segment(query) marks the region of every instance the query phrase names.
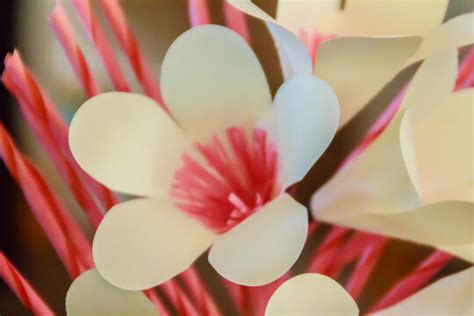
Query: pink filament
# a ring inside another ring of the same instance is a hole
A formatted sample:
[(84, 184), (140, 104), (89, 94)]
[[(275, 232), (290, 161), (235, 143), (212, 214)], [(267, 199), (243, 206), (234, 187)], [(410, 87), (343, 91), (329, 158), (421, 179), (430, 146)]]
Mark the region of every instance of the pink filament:
[(210, 16), (207, 1), (208, 0), (188, 0), (188, 12), (189, 20), (192, 27), (207, 24), (211, 23)]
[(224, 14), (226, 25), (237, 33), (248, 43), (250, 43), (250, 33), (246, 21), (245, 14), (241, 11), (232, 6), (231, 4), (224, 0), (223, 6)]
[(336, 37), (335, 35), (331, 35), (323, 34), (317, 31), (314, 31), (311, 33), (304, 29), (301, 29), (299, 33), (299, 37), (300, 39), (305, 45), (310, 55), (311, 59), (313, 63), (313, 67), (315, 66), (315, 62), (317, 57), (317, 54), (320, 44), (325, 41), (332, 39)]
[(239, 223), (276, 196), (280, 189), (277, 183), (277, 149), (267, 138), (266, 131), (259, 129), (254, 129), (249, 137), (243, 127), (232, 127), (225, 130), (223, 137), (213, 136), (208, 144), (197, 143), (195, 147), (198, 156), (204, 163), (187, 153), (182, 156), (183, 166), (176, 172), (171, 194), (177, 206), (192, 216), (201, 221), (204, 225), (218, 233), (223, 233)]

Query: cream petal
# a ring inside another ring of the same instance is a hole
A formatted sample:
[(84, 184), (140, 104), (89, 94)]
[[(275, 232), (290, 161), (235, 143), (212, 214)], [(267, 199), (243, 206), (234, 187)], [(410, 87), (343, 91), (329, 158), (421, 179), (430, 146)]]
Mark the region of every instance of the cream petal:
[(307, 172), (328, 146), (332, 140), (338, 127), (339, 113), (339, 107), (337, 98), (333, 91), (324, 81), (312, 76), (297, 76), (289, 79), (281, 86), (276, 95), (272, 112), (266, 124), (270, 137), (274, 140), (278, 148), (280, 158), (282, 183), (286, 187), (302, 179)]
[(443, 21), (449, 0), (411, 1), (373, 0), (348, 0), (345, 5), (344, 9), (322, 18), (318, 24), (320, 31), (327, 32), (341, 36), (392, 36), (415, 35), (423, 35), (438, 26)]
[(474, 314), (474, 298), (473, 294), (474, 282), (474, 267), (446, 277), (430, 285), (397, 304), (389, 308), (373, 314), (371, 316), (386, 316), (413, 315), (421, 312), (424, 315), (464, 315), (468, 316)]
[(328, 220), (334, 218), (344, 219), (365, 213), (372, 213), (391, 214), (421, 206), (421, 201), (406, 168), (400, 146), (399, 137), (400, 125), (405, 111), (400, 111), (382, 134), (355, 160), (346, 166), (335, 175), (313, 195), (311, 203), (313, 217)]
[(157, 312), (153, 305), (142, 292), (123, 290), (113, 286), (102, 278), (95, 268), (83, 273), (73, 281), (66, 295), (66, 311), (68, 316), (80, 316), (93, 315), (97, 316), (114, 315), (157, 315)]
[(303, 43), (292, 33), (280, 25), (271, 17), (249, 0), (227, 0), (230, 4), (250, 16), (264, 21), (274, 40), (277, 48), (284, 76), (288, 78), (295, 75), (308, 75), (312, 73), (312, 62), (307, 50)]
[(197, 138), (206, 137), (221, 129), (234, 125), (245, 124), (251, 122), (262, 112), (268, 111), (271, 106), (271, 96), (264, 72), (257, 58), (245, 41), (238, 35), (226, 28), (216, 25), (207, 25), (190, 29), (178, 37), (172, 44), (168, 50), (163, 61), (161, 72), (161, 85), (164, 99), (179, 124), (190, 137)]
[(472, 29), (474, 21), (474, 13), (467, 13), (451, 19), (425, 35), (422, 45), (415, 55), (411, 57), (407, 64), (411, 64), (415, 62), (436, 54), (441, 53), (447, 50), (464, 46), (474, 43), (474, 33)]
[(211, 244), (215, 236), (209, 231), (174, 206), (171, 201), (150, 199), (135, 199), (114, 206), (107, 214), (97, 230), (93, 244), (93, 257), (98, 270), (105, 279), (114, 285), (123, 289), (140, 290), (150, 288), (167, 280), (188, 268)]
[(277, 289), (270, 299), (265, 312), (265, 316), (315, 315), (340, 316), (359, 315), (359, 311), (357, 305), (352, 298), (344, 289), (342, 286), (332, 279), (324, 275), (312, 273), (306, 273), (294, 277), (288, 280)]
[(209, 253), (209, 261), (220, 275), (235, 283), (250, 286), (256, 286), (268, 283), (283, 275), (295, 262), (301, 253), (306, 238), (308, 226), (307, 212), (305, 207), (293, 200), (288, 194), (284, 193), (266, 205), (260, 210), (228, 232), (220, 236), (214, 243)]
[(82, 168), (98, 181), (115, 191), (131, 194), (150, 196), (154, 196), (168, 193), (168, 189), (180, 160), (180, 155), (187, 145), (187, 141), (181, 131), (163, 110), (151, 99), (139, 94), (116, 92), (110, 92), (101, 94), (90, 99), (83, 104), (76, 113), (71, 123), (69, 134), (70, 147), (74, 157)]
[(378, 91), (394, 77), (409, 58), (416, 52), (421, 42), (421, 37), (402, 37), (400, 38), (338, 38), (321, 43), (315, 63), (315, 74), (330, 85), (335, 91), (340, 103), (341, 111), (340, 125), (342, 126), (363, 108)]

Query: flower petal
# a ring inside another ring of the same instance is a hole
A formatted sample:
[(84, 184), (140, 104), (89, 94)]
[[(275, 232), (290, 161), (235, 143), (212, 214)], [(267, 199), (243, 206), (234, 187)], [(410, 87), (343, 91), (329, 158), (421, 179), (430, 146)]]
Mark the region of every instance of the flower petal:
[(281, 276), (294, 264), (301, 252), (306, 239), (308, 224), (306, 208), (293, 200), (288, 194), (284, 193), (234, 228), (217, 239), (211, 249), (209, 255), (209, 261), (219, 274), (235, 283), (250, 286), (262, 285), (270, 282)]
[(123, 290), (113, 286), (101, 277), (95, 268), (83, 273), (73, 281), (67, 293), (66, 300), (66, 311), (68, 316), (83, 315), (151, 315), (156, 315), (156, 310), (153, 305), (142, 292)]
[(97, 230), (93, 244), (93, 257), (98, 270), (105, 279), (114, 285), (124, 289), (139, 290), (152, 287), (165, 281), (183, 271), (191, 265), (197, 257), (207, 249), (214, 239), (214, 234), (203, 227), (174, 206), (171, 201), (150, 199), (135, 199), (114, 206), (107, 214)]
[(266, 127), (277, 145), (281, 164), (283, 184), (286, 187), (302, 179), (303, 177), (332, 141), (338, 126), (339, 114), (339, 107), (337, 97), (329, 86), (321, 80), (312, 76), (297, 76), (289, 79), (281, 86), (276, 95), (272, 112)]
[(335, 91), (340, 103), (341, 111), (340, 125), (342, 126), (363, 108), (376, 94), (386, 84), (400, 71), (406, 62), (416, 51), (420, 47), (421, 37), (402, 37), (400, 38), (338, 38), (321, 43), (315, 63), (315, 74), (330, 85)]
[(473, 292), (474, 284), (474, 268), (470, 268), (463, 271), (446, 277), (430, 285), (397, 304), (393, 306), (371, 315), (374, 316), (386, 316), (413, 315), (422, 311), (424, 315), (464, 315), (468, 316), (474, 314)]
[(233, 6), (250, 16), (260, 20), (264, 21), (275, 42), (278, 52), (283, 73), (285, 78), (288, 78), (294, 75), (308, 75), (312, 73), (312, 61), (306, 48), (302, 42), (292, 33), (280, 25), (270, 16), (249, 0), (226, 0)]
[(412, 56), (407, 64), (411, 64), (415, 62), (436, 54), (441, 53), (447, 50), (464, 46), (474, 43), (474, 33), (472, 30), (472, 26), (474, 22), (474, 13), (469, 13), (460, 15), (451, 19), (425, 35), (421, 47), (414, 56)]
[(164, 111), (152, 100), (142, 95), (117, 92), (109, 92), (94, 97), (85, 102), (76, 113), (70, 126), (69, 139), (71, 150), (79, 165), (97, 180), (113, 190), (125, 193), (149, 196), (155, 196), (159, 194), (168, 193), (168, 189), (180, 160), (180, 155), (187, 145), (187, 141), (180, 130)]
[(251, 122), (262, 112), (269, 110), (271, 106), (271, 96), (265, 75), (257, 58), (245, 41), (235, 33), (224, 27), (215, 25), (208, 25), (193, 28), (180, 35), (170, 47), (163, 61), (161, 73), (161, 81), (163, 96), (172, 113), (180, 125), (190, 137), (206, 137), (225, 127)]
[(344, 9), (322, 19), (320, 32), (330, 32), (342, 36), (391, 36), (414, 35), (423, 35), (441, 24), (444, 18), (448, 5), (449, 0), (411, 1), (397, 1), (365, 0), (348, 0)]
[(312, 273), (307, 273), (293, 277), (280, 286), (271, 297), (269, 301), (265, 312), (265, 316), (302, 315), (338, 315), (340, 316), (359, 315), (358, 307), (350, 295), (346, 292), (342, 286), (332, 279), (324, 275)]

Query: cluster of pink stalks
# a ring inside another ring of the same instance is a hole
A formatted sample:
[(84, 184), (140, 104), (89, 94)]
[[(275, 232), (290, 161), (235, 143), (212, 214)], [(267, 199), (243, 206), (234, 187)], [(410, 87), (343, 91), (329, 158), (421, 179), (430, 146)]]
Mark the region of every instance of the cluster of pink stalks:
[[(62, 176), (76, 200), (85, 213), (93, 230), (97, 228), (106, 211), (118, 201), (113, 193), (83, 172), (74, 160), (68, 146), (68, 126), (60, 115), (57, 108), (22, 61), (17, 51), (5, 57), (5, 69), (2, 75), (2, 82), (15, 97), (24, 117)], [(8, 132), (0, 122), (0, 155), (15, 180), (22, 190), (25, 198), (72, 280), (94, 266), (91, 255), (91, 243), (37, 168), (17, 148)], [(355, 264), (344, 286), (355, 300), (359, 298), (382, 255), (388, 239), (383, 237), (334, 226), (330, 230), (313, 255), (305, 271), (323, 273), (336, 279), (349, 264)], [(180, 275), (145, 293), (161, 315), (217, 315), (222, 314), (219, 304), (213, 298), (198, 272), (193, 266)], [(129, 62), (144, 94), (154, 99), (169, 113), (161, 97), (159, 86), (145, 60), (136, 39), (128, 26), (123, 12), (117, 0), (99, 0), (99, 6)], [(393, 305), (414, 293), (424, 286), (454, 258), (450, 255), (439, 251), (435, 251), (402, 278), (368, 310), (375, 311)], [(131, 91), (129, 86), (106, 36), (88, 0), (73, 0), (74, 7), (84, 29), (93, 43), (116, 91)], [(91, 97), (103, 91), (94, 77), (80, 48), (76, 43), (70, 24), (59, 1), (49, 17), (49, 23), (56, 34), (86, 95)], [(245, 287), (220, 279), (241, 315), (263, 315), (268, 300), (277, 287), (293, 275), (290, 271), (274, 282), (260, 287)], [(28, 310), (38, 315), (56, 315), (53, 311), (4, 254), (0, 252), (0, 276)], [(370, 129), (361, 142), (342, 164), (348, 164), (363, 151), (385, 128), (396, 112), (404, 93), (404, 88)], [(250, 43), (250, 37), (244, 15), (226, 4), (224, 10), (225, 23)], [(471, 50), (461, 64), (456, 90), (474, 86), (474, 50)], [(211, 23), (206, 0), (188, 0), (191, 26)], [(320, 39), (316, 36), (304, 34), (302, 38), (308, 44), (311, 54), (315, 57)], [(314, 239), (318, 232), (318, 223), (311, 219), (308, 240)]]

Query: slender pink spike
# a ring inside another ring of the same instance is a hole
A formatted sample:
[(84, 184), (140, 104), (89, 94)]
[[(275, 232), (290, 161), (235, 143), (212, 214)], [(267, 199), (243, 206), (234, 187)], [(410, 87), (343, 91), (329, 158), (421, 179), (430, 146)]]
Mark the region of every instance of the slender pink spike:
[(11, 55), (7, 55), (5, 59), (5, 69), (2, 75), (2, 81), (8, 89), (16, 98), (25, 117), (58, 169), (61, 175), (65, 180), (74, 196), (86, 213), (93, 228), (97, 227), (103, 215), (103, 210), (108, 209), (116, 202), (112, 193), (87, 175), (76, 163), (70, 151), (68, 141), (68, 127), (53, 104), (39, 86), (36, 80), (21, 60), (19, 55), (16, 51)]
[(216, 315), (220, 314), (218, 308), (212, 298), (209, 294), (207, 290), (203, 285), (199, 276), (195, 268), (190, 266), (187, 270), (180, 274), (180, 278), (181, 278), (184, 284), (189, 291), (194, 302), (196, 302), (198, 309), (202, 315)]
[(315, 254), (312, 260), (308, 269), (308, 272), (314, 272), (326, 274), (337, 255), (343, 247), (345, 239), (350, 230), (346, 228), (334, 226), (325, 238), (323, 242)]
[(170, 314), (167, 310), (162, 303), (160, 299), (153, 288), (148, 290), (144, 291), (144, 293), (153, 304), (154, 304), (157, 311), (160, 316), (169, 316)]
[(129, 92), (130, 90), (129, 86), (111, 47), (107, 40), (106, 36), (93, 12), (91, 4), (89, 0), (71, 0), (81, 21), (84, 28), (88, 34), (99, 55), (110, 78), (116, 90), (125, 92)]
[(128, 59), (137, 79), (141, 85), (146, 95), (152, 98), (168, 113), (170, 113), (162, 98), (160, 90), (152, 73), (151, 68), (145, 59), (135, 36), (127, 24), (125, 15), (118, 1), (116, 0), (100, 0), (99, 3), (106, 16), (108, 22), (111, 26), (117, 39)]
[(397, 283), (390, 291), (380, 299), (371, 310), (371, 312), (375, 312), (393, 305), (415, 293), (423, 287), (442, 269), (453, 259), (452, 255), (440, 251), (436, 251), (415, 268), (416, 269)]
[(196, 316), (200, 315), (198, 311), (191, 301), (182, 290), (173, 278), (172, 280), (166, 282), (160, 285), (159, 287), (167, 297), (172, 305), (177, 311), (178, 315), (196, 315)]
[(250, 34), (246, 20), (245, 14), (241, 11), (232, 6), (231, 4), (226, 1), (225, 0), (223, 4), (224, 16), (226, 25), (240, 35), (246, 42), (250, 44), (251, 40)]
[(208, 4), (206, 0), (188, 0), (188, 15), (190, 23), (192, 27), (211, 23)]
[(0, 279), (3, 279), (4, 281), (15, 294), (19, 300), (23, 303), (25, 307), (35, 315), (48, 316), (56, 315), (36, 291), (15, 267), (4, 254), (0, 250)]
[(75, 41), (72, 30), (65, 13), (61, 2), (57, 1), (54, 9), (49, 16), (49, 23), (56, 35), (73, 69), (78, 80), (89, 98), (100, 93), (101, 90), (91, 71), (83, 54), (80, 48)]
[(459, 71), (455, 90), (458, 90), (466, 88), (474, 87), (474, 48), (471, 48), (469, 52), (465, 57), (462, 62), (459, 68)]
[(359, 298), (369, 278), (377, 263), (379, 262), (387, 241), (387, 239), (381, 237), (379, 240), (373, 237), (373, 241), (364, 248), (362, 254), (359, 258), (356, 266), (353, 271), (349, 280), (346, 286), (346, 289), (356, 301)]
[(93, 266), (91, 254), (91, 247), (89, 242), (72, 218), (64, 209), (42, 176), (34, 166), (19, 152), (8, 133), (0, 123), (0, 153), (11, 175), (20, 186), (29, 205), (32, 211), (72, 278), (77, 277), (80, 273), (89, 269)]

